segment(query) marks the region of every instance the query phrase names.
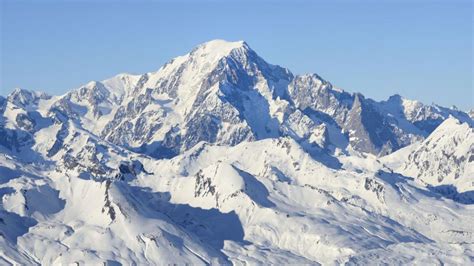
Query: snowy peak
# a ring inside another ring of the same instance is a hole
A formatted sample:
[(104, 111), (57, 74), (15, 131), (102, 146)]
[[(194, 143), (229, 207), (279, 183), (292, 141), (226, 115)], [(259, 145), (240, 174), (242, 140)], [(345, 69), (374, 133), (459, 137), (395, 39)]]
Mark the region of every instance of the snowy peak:
[(74, 101), (79, 102), (85, 99), (91, 104), (94, 105), (104, 101), (108, 101), (114, 104), (120, 104), (124, 98), (128, 96), (132, 91), (135, 87), (141, 76), (140, 75), (120, 74), (111, 78), (101, 81), (92, 81), (71, 92), (66, 95), (66, 97), (72, 98)]
[(194, 71), (204, 73), (209, 71), (218, 64), (221, 60), (234, 54), (246, 55), (253, 52), (250, 48), (244, 41), (230, 42), (222, 40), (213, 40), (199, 45), (186, 55), (176, 57), (166, 64), (156, 72), (149, 73), (150, 79), (157, 75), (164, 74), (170, 75), (174, 71), (181, 72), (187, 67), (192, 67)]
[(136, 90), (138, 94), (145, 94), (147, 89), (151, 89), (153, 94), (160, 97), (180, 98), (180, 103), (188, 105), (193, 103), (197, 94), (203, 93), (202, 86), (209, 87), (212, 84), (224, 81), (225, 76), (224, 72), (228, 73), (228, 76), (232, 76), (231, 71), (236, 75), (236, 69), (246, 69), (254, 65), (260, 65), (260, 68), (269, 68), (265, 62), (252, 51), (246, 43), (242, 41), (234, 42), (228, 42), (221, 40), (215, 40), (200, 45), (187, 54), (173, 59), (166, 64), (157, 71), (148, 73), (142, 76), (138, 82)]
[(191, 56), (200, 57), (205, 57), (206, 60), (213, 61), (218, 60), (228, 55), (235, 50), (239, 50), (239, 52), (245, 52), (250, 50), (249, 46), (243, 41), (230, 42), (223, 40), (213, 40), (202, 44), (196, 47), (190, 54)]
[[(231, 42), (220, 40), (215, 40), (204, 43), (198, 46), (185, 56), (192, 66), (194, 71), (198, 71), (204, 73), (208, 70), (207, 75), (214, 75), (218, 72), (226, 71), (230, 75), (235, 75), (240, 74), (239, 71), (248, 72), (252, 74), (258, 74), (255, 72), (258, 72), (267, 78), (273, 81), (277, 81), (282, 78), (289, 81), (292, 75), (289, 71), (283, 68), (276, 66), (270, 64), (260, 57), (255, 51), (251, 49), (247, 43), (243, 41)], [(230, 79), (235, 79), (235, 77), (227, 77)]]
[(462, 122), (458, 119), (452, 116), (450, 116), (440, 124), (432, 133), (428, 139), (429, 139), (441, 136), (451, 131), (458, 131), (458, 130), (467, 132), (471, 128), (468, 123), (464, 122)]
[[(117, 144), (138, 147), (147, 146), (146, 151), (150, 150), (149, 144), (154, 142), (159, 152), (175, 154), (180, 150), (189, 148), (201, 141), (234, 145), (244, 140), (279, 136), (278, 123), (273, 118), (270, 109), (278, 109), (271, 104), (274, 99), (285, 95), (287, 85), (292, 78), (291, 73), (285, 69), (267, 63), (261, 58), (244, 42), (230, 42), (216, 40), (200, 45), (188, 54), (175, 58), (157, 71), (143, 75), (138, 82), (131, 96), (118, 108), (113, 117), (99, 134)], [(170, 152), (164, 152), (163, 147)], [(257, 117), (254, 112), (260, 113)]]
[(124, 73), (122, 73), (111, 78), (104, 80), (101, 82), (105, 87), (109, 89), (110, 93), (117, 99), (119, 99), (128, 95), (130, 95), (142, 76), (140, 75), (135, 75)]
[(403, 97), (397, 94), (390, 96), (387, 102), (387, 104), (395, 110), (399, 112), (403, 115), (409, 120), (413, 120), (416, 119), (416, 116), (418, 112), (423, 106), (423, 104), (418, 101), (414, 100), (410, 100)]
[(402, 168), (401, 172), (410, 176), (414, 176), (423, 182), (432, 185), (454, 185), (459, 191), (473, 190), (474, 166), (474, 129), (467, 123), (463, 123), (452, 116), (447, 119), (431, 133), (429, 137), (422, 142), (418, 148), (411, 153)]
[(393, 95), (386, 101), (379, 102), (380, 108), (387, 112), (391, 115), (407, 121), (413, 125), (426, 135), (430, 133), (446, 119), (450, 116), (453, 116), (459, 119), (463, 122), (469, 122), (470, 124), (471, 119), (468, 114), (465, 113), (454, 108), (446, 108), (435, 104), (427, 105), (415, 100), (406, 99), (399, 95)]
[(27, 107), (30, 105), (37, 105), (39, 100), (46, 100), (51, 98), (52, 97), (43, 92), (32, 91), (24, 89), (19, 88), (15, 88), (7, 97), (7, 100), (12, 103), (19, 107)]

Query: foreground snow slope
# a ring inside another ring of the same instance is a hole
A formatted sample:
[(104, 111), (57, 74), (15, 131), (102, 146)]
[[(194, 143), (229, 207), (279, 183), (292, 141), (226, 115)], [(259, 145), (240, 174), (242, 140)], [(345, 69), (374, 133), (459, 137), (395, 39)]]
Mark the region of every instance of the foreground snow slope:
[(433, 263), (439, 260), (448, 263), (469, 263), (472, 257), (473, 233), (469, 222), (474, 216), (474, 206), (453, 201), (407, 177), (392, 172), (374, 157), (339, 157), (340, 166), (332, 169), (319, 162), (317, 153), (313, 156), (305, 152), (291, 137), (238, 144), (234, 147), (217, 146), (201, 143), (191, 150), (173, 159), (157, 160), (132, 154), (128, 157), (112, 155), (115, 161), (136, 160), (135, 167), (120, 167), (115, 178), (100, 179), (73, 173), (81, 170), (59, 165), (49, 171), (19, 164), (13, 157), (3, 156), (1, 162), (2, 175), (12, 177), (1, 184), (4, 227), (4, 260), (11, 260), (43, 263), (102, 262), (187, 262), (195, 264), (234, 262), (275, 263), (334, 263), (349, 262), (362, 263), (372, 261), (374, 256), (393, 263)]
[(338, 89), (315, 74), (296, 76), (284, 68), (267, 63), (244, 43), (216, 40), (199, 46), (187, 55), (176, 58), (155, 72), (138, 75), (122, 74), (104, 81), (89, 83), (62, 96), (54, 96), (18, 89), (6, 98), (0, 97), (0, 264), (131, 264), (189, 263), (194, 264), (357, 264), (473, 264), (474, 233), (470, 221), (474, 219), (473, 121), (466, 113), (433, 105), (429, 106), (394, 95), (386, 101), (379, 102)]

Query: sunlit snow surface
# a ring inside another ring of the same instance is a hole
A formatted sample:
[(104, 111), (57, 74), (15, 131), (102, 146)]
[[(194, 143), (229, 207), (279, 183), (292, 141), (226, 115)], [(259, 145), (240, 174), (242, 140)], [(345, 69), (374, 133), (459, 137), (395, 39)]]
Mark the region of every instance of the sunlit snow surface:
[(265, 62), (243, 42), (228, 42), (217, 40), (199, 46), (189, 54), (176, 58), (156, 72), (139, 75), (122, 74), (101, 82), (91, 82), (62, 96), (53, 96), (17, 89), (6, 99), (0, 97), (0, 264), (166, 264), (343, 264), (446, 264), (469, 265), (474, 261), (474, 132), (469, 114), (437, 106), (429, 106), (394, 95), (388, 101), (378, 102), (336, 88), (316, 75), (293, 76), (288, 70)]

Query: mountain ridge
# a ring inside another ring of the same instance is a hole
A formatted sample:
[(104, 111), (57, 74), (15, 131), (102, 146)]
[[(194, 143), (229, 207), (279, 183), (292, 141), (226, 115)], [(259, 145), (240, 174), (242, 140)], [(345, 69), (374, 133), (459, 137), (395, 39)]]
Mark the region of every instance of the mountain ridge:
[[(465, 121), (470, 118), (466, 113), (436, 106), (427, 106), (417, 102), (407, 105), (405, 99), (394, 96), (385, 101), (379, 102), (351, 93), (336, 88), (316, 74), (293, 75), (289, 70), (269, 64), (257, 55), (244, 41), (230, 42), (215, 40), (200, 45), (187, 54), (171, 60), (157, 71), (138, 75), (120, 74), (107, 80), (91, 82), (62, 96), (53, 104), (54, 108), (67, 116), (76, 117), (86, 129), (119, 145), (129, 145), (134, 150), (144, 150), (150, 155), (158, 152), (148, 150), (152, 147), (171, 155), (187, 149), (201, 140), (226, 144), (234, 144), (243, 140), (256, 139), (283, 134), (294, 134), (296, 125), (284, 121), (289, 117), (297, 117), (310, 121), (316, 126), (329, 117), (345, 133), (353, 136), (345, 137), (356, 150), (377, 154), (387, 154), (426, 136), (450, 114)], [(357, 126), (346, 121), (356, 99), (356, 103), (363, 103), (363, 109), (352, 112), (353, 119), (361, 121)], [(225, 125), (209, 116), (210, 112), (220, 120), (226, 117), (226, 123), (234, 129), (225, 128), (232, 136), (223, 136), (220, 129)], [(198, 139), (192, 141), (190, 136), (174, 136), (175, 143), (170, 143), (165, 140), (177, 131), (189, 132)], [(249, 108), (253, 110), (260, 110), (258, 116), (245, 114)], [(372, 116), (382, 124), (366, 125)], [(123, 139), (125, 131), (134, 131), (130, 138)], [(207, 135), (200, 131), (198, 124), (206, 127)], [(156, 126), (144, 123), (145, 116)], [(187, 139), (185, 143), (177, 143), (176, 138)], [(296, 135), (302, 141), (308, 141), (306, 136)], [(137, 122), (123, 122), (125, 117), (130, 121), (139, 118)], [(264, 121), (255, 121), (255, 117), (263, 117)], [(355, 143), (364, 138), (365, 144)], [(360, 112), (366, 115), (356, 119)], [(167, 124), (158, 129), (156, 125)], [(157, 134), (151, 133), (156, 130), (161, 131)]]

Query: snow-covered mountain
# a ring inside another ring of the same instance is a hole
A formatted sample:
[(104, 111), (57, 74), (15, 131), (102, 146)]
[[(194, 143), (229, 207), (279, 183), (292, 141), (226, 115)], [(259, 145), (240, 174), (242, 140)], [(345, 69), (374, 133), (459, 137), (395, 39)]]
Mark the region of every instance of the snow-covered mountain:
[(466, 202), (474, 202), (474, 183), (472, 177), (474, 177), (474, 129), (467, 123), (462, 123), (457, 119), (450, 117), (443, 122), (440, 126), (411, 153), (399, 171), (408, 176), (412, 176), (427, 184), (457, 197)]
[(473, 121), (470, 115), (459, 110), (424, 104), (395, 95), (381, 102), (337, 88), (316, 74), (294, 75), (287, 69), (268, 63), (245, 43), (214, 40), (199, 46), (189, 53), (172, 60), (157, 71), (139, 75), (121, 74), (106, 80), (90, 82), (61, 96), (51, 96), (18, 88), (5, 98), (0, 96), (0, 257), (3, 263), (37, 264), (74, 263), (189, 263), (193, 264), (286, 263), (359, 264), (376, 263), (403, 264), (407, 263), (424, 264), (438, 263), (465, 264), (472, 262), (474, 233), (469, 221), (474, 219)]
[(378, 103), (359, 94), (353, 94), (337, 89), (317, 75), (293, 75), (289, 70), (269, 64), (260, 57), (244, 42), (228, 42), (216, 40), (201, 45), (188, 54), (174, 59), (157, 71), (136, 76), (123, 74), (101, 82), (91, 82), (57, 99), (50, 107), (50, 111), (58, 116), (73, 120), (94, 134), (115, 144), (123, 146), (135, 151), (157, 157), (172, 157), (192, 147), (201, 141), (227, 145), (234, 145), (244, 141), (256, 140), (281, 136), (289, 136), (301, 142), (311, 143), (312, 132), (323, 123), (337, 140), (325, 142), (339, 148), (346, 148), (348, 142), (354, 150), (376, 154), (387, 154), (426, 136), (450, 114), (462, 120), (471, 120), (466, 113), (435, 106), (428, 106), (396, 96), (391, 97), (387, 102)]

